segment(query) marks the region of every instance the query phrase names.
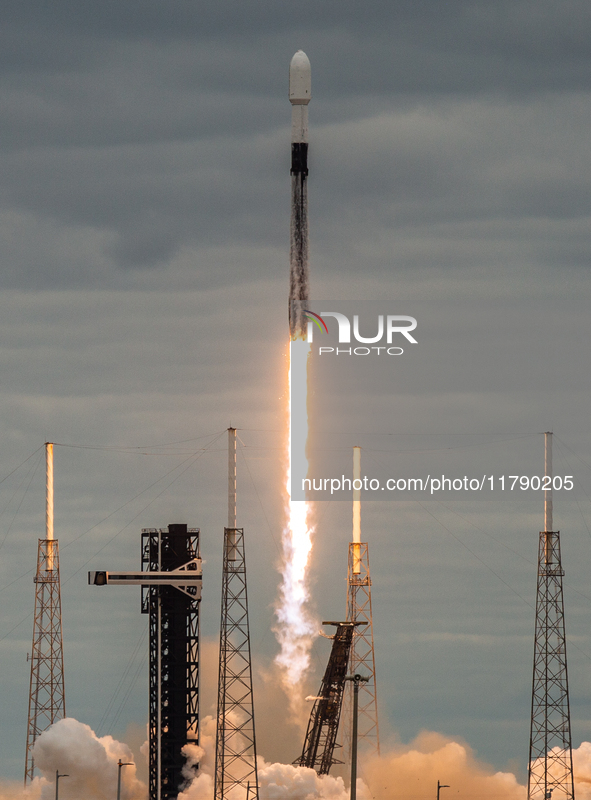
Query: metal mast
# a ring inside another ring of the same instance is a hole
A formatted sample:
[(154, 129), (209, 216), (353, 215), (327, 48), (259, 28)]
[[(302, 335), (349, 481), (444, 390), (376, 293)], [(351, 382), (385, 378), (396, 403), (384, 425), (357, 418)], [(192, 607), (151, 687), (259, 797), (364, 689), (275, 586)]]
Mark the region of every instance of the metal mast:
[(54, 539), (53, 522), (53, 443), (46, 443), (46, 538), (38, 541), (37, 569), (34, 580), (35, 592), (34, 620), (31, 657), (31, 666), (24, 786), (33, 779), (34, 771), (33, 747), (38, 736), (55, 722), (65, 717), (65, 706), (61, 602), (58, 541)]
[[(373, 630), (370, 568), (369, 559), (369, 546), (367, 542), (361, 542), (361, 470), (360, 466), (361, 448), (356, 446), (353, 450), (353, 540), (349, 545), (347, 619), (356, 624), (350, 656), (350, 674), (364, 674), (370, 679), (359, 686), (358, 707), (358, 739), (362, 747), (371, 752), (379, 754), (380, 750), (377, 702), (377, 690)], [(353, 720), (353, 686), (350, 682), (346, 698), (347, 706), (345, 737), (346, 749), (350, 754), (351, 735)]]
[(528, 800), (574, 800), (572, 752), (562, 578), (564, 574), (561, 564), (560, 533), (553, 530), (552, 507), (552, 432), (545, 434), (545, 474), (550, 480), (545, 491), (545, 530), (539, 533), (539, 547), (531, 723), (528, 782)]
[(248, 800), (258, 800), (259, 792), (256, 758), (256, 746), (248, 608), (246, 568), (244, 542), (244, 529), (236, 527), (236, 429), (228, 428), (229, 458), (228, 525), (224, 530), (221, 615), (215, 777), (215, 800), (224, 800), (238, 796)]

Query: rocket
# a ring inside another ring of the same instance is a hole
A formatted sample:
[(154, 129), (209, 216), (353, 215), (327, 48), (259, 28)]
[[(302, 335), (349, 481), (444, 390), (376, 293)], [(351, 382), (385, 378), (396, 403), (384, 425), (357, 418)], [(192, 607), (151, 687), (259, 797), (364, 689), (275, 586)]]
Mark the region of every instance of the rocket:
[(292, 108), (291, 159), (291, 211), (289, 321), (291, 340), (304, 339), (306, 334), (307, 321), (303, 312), (309, 307), (307, 178), (308, 174), (307, 156), (308, 152), (308, 106), (311, 96), (311, 71), (309, 59), (303, 51), (298, 50), (292, 58), (289, 70), (289, 98)]

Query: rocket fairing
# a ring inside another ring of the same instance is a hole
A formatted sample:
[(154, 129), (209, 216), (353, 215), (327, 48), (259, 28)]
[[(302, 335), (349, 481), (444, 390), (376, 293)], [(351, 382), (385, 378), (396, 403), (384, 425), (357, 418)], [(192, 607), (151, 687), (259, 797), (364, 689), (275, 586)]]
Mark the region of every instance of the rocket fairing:
[(303, 311), (309, 307), (308, 268), (308, 228), (307, 185), (308, 167), (307, 163), (308, 141), (308, 106), (311, 96), (311, 71), (309, 59), (303, 51), (298, 50), (290, 61), (289, 80), (289, 98), (292, 108), (291, 163), (291, 218), (289, 321), (291, 339), (305, 339), (308, 325)]

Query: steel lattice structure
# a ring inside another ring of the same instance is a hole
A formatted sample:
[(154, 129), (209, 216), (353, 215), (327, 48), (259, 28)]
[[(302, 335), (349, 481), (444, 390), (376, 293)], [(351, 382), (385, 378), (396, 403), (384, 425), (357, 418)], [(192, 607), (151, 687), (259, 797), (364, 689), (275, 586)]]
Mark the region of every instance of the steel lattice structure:
[(202, 568), (199, 549), (199, 528), (188, 528), (186, 524), (170, 524), (167, 529), (142, 529), (141, 571), (88, 572), (89, 585), (142, 585), (142, 613), (149, 614), (150, 649), (149, 656), (149, 796), (150, 800), (175, 800), (190, 778), (186, 768), (186, 758), (181, 751), (185, 745), (199, 743), (199, 609), (201, 596)]
[[(186, 761), (181, 751), (185, 744), (199, 744), (199, 620), (200, 586), (142, 586), (142, 613), (149, 613), (150, 646), (149, 669), (150, 694), (149, 713), (149, 800), (175, 800), (187, 779), (181, 774)], [(199, 530), (183, 524), (170, 524), (167, 529), (142, 529), (142, 572), (170, 572), (194, 563), (200, 559)]]
[(528, 800), (574, 800), (572, 752), (562, 578), (564, 574), (561, 564), (560, 532), (540, 532), (539, 548), (531, 723), (529, 758)]
[(293, 764), (315, 769), (319, 775), (328, 774), (331, 766), (343, 762), (334, 758), (337, 734), (341, 713), (345, 682), (355, 626), (353, 622), (323, 622), (338, 626), (333, 637), (333, 645), (327, 666), (318, 695), (315, 699), (308, 725), (302, 755)]
[(65, 702), (60, 582), (58, 541), (54, 539), (43, 539), (38, 542), (37, 570), (34, 580), (36, 589), (35, 594), (34, 621), (31, 657), (31, 667), (25, 769), (25, 784), (33, 779), (34, 771), (33, 747), (38, 736), (56, 722), (65, 717)]
[(215, 800), (258, 800), (258, 784), (253, 694), (246, 569), (243, 528), (224, 528), (224, 537), (218, 694), (215, 781)]
[[(358, 742), (369, 752), (380, 753), (375, 659), (373, 629), (370, 568), (368, 543), (349, 543), (347, 619), (357, 624), (353, 637), (350, 658), (350, 674), (361, 674), (370, 678), (367, 682), (360, 685), (358, 699)], [(350, 683), (346, 696), (346, 713), (344, 717), (347, 721), (344, 738), (347, 753), (350, 753), (353, 705), (353, 687)]]

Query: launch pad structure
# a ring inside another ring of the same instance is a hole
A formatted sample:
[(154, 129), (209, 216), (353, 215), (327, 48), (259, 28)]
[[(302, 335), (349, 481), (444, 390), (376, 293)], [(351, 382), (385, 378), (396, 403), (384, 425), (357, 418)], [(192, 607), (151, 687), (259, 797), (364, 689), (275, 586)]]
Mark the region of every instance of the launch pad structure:
[(302, 754), (293, 764), (315, 769), (319, 775), (328, 774), (332, 765), (344, 763), (334, 758), (334, 752), (337, 745), (336, 740), (341, 713), (345, 682), (355, 627), (359, 623), (347, 622), (323, 622), (322, 625), (336, 625), (336, 632), (332, 637), (333, 645), (318, 696), (314, 698), (314, 703), (309, 720)]
[[(532, 695), (531, 726), (528, 769), (528, 800), (574, 800), (572, 748), (562, 579), (564, 575), (561, 562), (560, 532), (553, 529), (552, 479), (549, 489), (545, 489), (545, 530), (539, 533), (537, 593)], [(545, 476), (552, 478), (552, 432), (545, 434)]]
[(142, 529), (141, 572), (89, 572), (89, 584), (142, 585), (142, 613), (149, 614), (150, 651), (149, 660), (149, 800), (176, 800), (187, 778), (182, 773), (187, 761), (181, 751), (185, 744), (199, 744), (199, 620), (202, 574), (198, 528), (188, 528), (186, 524), (170, 524), (167, 529)]
[[(380, 749), (377, 704), (377, 694), (371, 592), (371, 582), (369, 562), (369, 546), (367, 542), (354, 542), (349, 544), (348, 575), (348, 597), (347, 618), (358, 625), (354, 633), (350, 656), (350, 673), (367, 675), (368, 680), (358, 687), (358, 742), (368, 751), (379, 755)], [(350, 751), (350, 741), (353, 722), (353, 696), (354, 687), (350, 683), (347, 694), (347, 726), (345, 740)]]
[[(218, 800), (239, 796), (247, 800), (259, 800), (251, 659), (243, 528), (225, 528), (223, 566), (217, 718), (215, 786), (214, 798)], [(240, 795), (235, 794), (237, 787), (241, 789)]]
[[(176, 797), (183, 780), (182, 770), (187, 762), (181, 751), (186, 743), (199, 743), (199, 606), (201, 595), (201, 582), (196, 586), (142, 586), (142, 613), (149, 613), (149, 673), (150, 677), (149, 724), (150, 771), (149, 776), (150, 800), (168, 800)], [(166, 530), (142, 529), (142, 571), (147, 572), (170, 572), (194, 565), (194, 571), (201, 571), (199, 543), (199, 530), (172, 524)]]
[(228, 428), (228, 526), (224, 530), (219, 664), (214, 797), (219, 800), (240, 796), (246, 800), (258, 800), (259, 792), (256, 753), (256, 743), (246, 569), (244, 529), (236, 527), (236, 428)]
[[(142, 613), (149, 614), (150, 649), (149, 666), (150, 699), (149, 710), (149, 800), (175, 800), (187, 782), (186, 759), (182, 751), (185, 744), (199, 744), (199, 630), (202, 571), (199, 528), (190, 529), (184, 524), (170, 524), (167, 529), (142, 529), (141, 572), (88, 572), (88, 582), (93, 585), (142, 585)], [(236, 527), (236, 429), (229, 428), (229, 462), (228, 527), (224, 529), (224, 547), (216, 751), (215, 800), (235, 797), (237, 788), (246, 800), (258, 800), (258, 785), (244, 540), (244, 530)]]
[(65, 717), (65, 703), (61, 597), (58, 541), (54, 539), (53, 490), (53, 443), (45, 443), (46, 463), (46, 539), (39, 539), (36, 574), (34, 578), (35, 586), (35, 599), (32, 647), (30, 658), (31, 664), (24, 785), (33, 780), (35, 770), (33, 748), (37, 737), (56, 722)]
[[(369, 679), (358, 686), (358, 697), (357, 738), (361, 747), (373, 754), (380, 754), (380, 746), (377, 701), (377, 692), (371, 587), (372, 586), (369, 559), (369, 544), (361, 541), (361, 511), (360, 488), (355, 490), (355, 485), (361, 486), (361, 448), (356, 446), (353, 451), (353, 540), (349, 545), (347, 587), (347, 620), (358, 624), (354, 633), (350, 656), (350, 674), (362, 674)], [(351, 752), (353, 722), (354, 688), (350, 682), (345, 696), (344, 731), (345, 754), (349, 757)]]

